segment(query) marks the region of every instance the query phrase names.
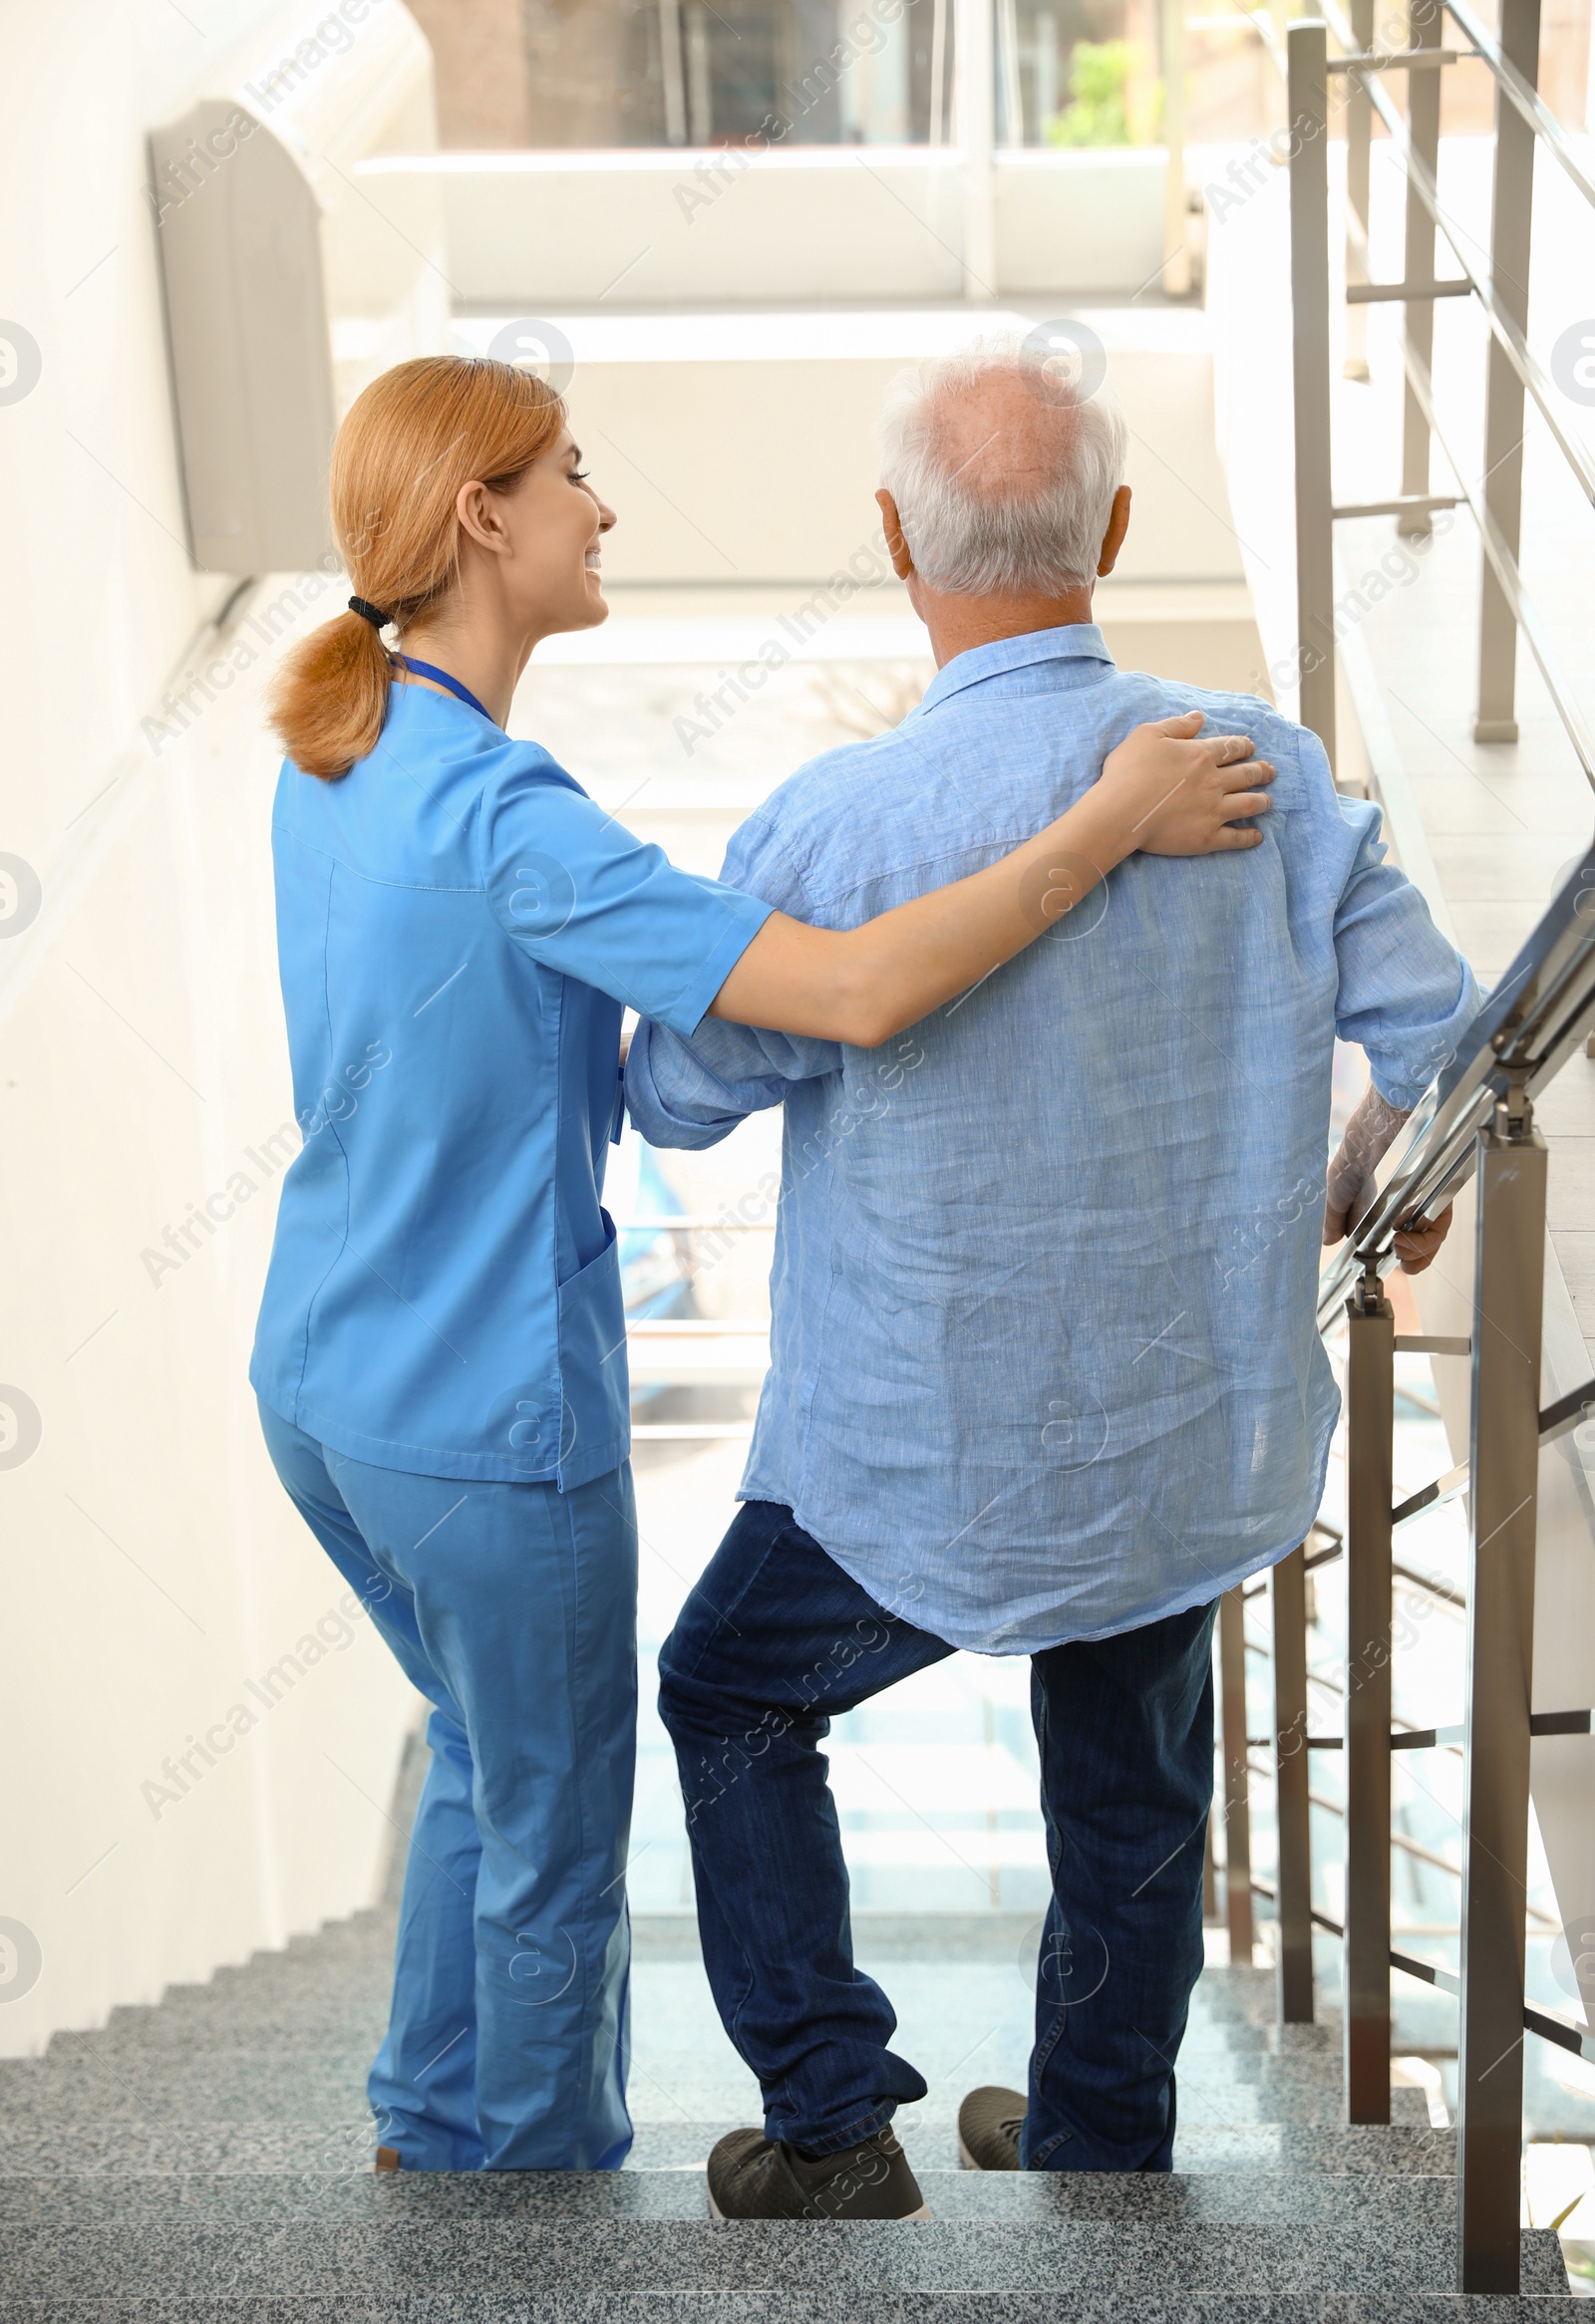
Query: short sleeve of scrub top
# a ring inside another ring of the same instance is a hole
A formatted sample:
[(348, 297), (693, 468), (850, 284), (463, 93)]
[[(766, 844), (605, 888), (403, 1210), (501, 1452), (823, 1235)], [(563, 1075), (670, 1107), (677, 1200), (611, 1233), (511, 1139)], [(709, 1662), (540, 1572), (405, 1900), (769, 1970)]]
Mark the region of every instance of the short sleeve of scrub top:
[(482, 793), (478, 830), (481, 877), (492, 911), (505, 932), (541, 965), (586, 984), (684, 1035), (690, 1034), (774, 906), (673, 866), (660, 848), (640, 841), (582, 791), (542, 751), (522, 745), (504, 754), (507, 762)]

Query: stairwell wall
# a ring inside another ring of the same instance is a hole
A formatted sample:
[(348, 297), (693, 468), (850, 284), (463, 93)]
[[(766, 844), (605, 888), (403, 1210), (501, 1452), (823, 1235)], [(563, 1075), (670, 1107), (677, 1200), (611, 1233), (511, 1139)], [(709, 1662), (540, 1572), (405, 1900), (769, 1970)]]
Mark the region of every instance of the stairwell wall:
[(281, 1492), (265, 1457), (244, 1372), (281, 1173), (297, 1144), (275, 974), (268, 831), (276, 753), (261, 726), (259, 691), (278, 652), (335, 601), (327, 575), (276, 577), (214, 629), (229, 581), (189, 569), (166, 365), (154, 218), (145, 197), (147, 131), (181, 106), (211, 57), (266, 12), (247, 0), (68, 0), (41, 10), (0, 4), (0, 183), (13, 231), (0, 281), (0, 336), (23, 355), (0, 399), (7, 554), (0, 562), (0, 1109), (4, 1290), (0, 1305), (0, 1563), (8, 1611), (0, 1644), (0, 2054), (37, 2051), (55, 2028), (84, 2025), (370, 1901), (387, 1858), (389, 1797), (415, 1700)]

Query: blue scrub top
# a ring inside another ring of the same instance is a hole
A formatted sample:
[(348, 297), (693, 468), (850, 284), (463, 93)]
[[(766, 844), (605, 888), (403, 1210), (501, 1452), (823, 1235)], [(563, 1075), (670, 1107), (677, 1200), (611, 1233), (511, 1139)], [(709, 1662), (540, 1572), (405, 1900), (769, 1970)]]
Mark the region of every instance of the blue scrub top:
[(623, 1005), (689, 1035), (772, 908), (679, 869), (616, 823), (537, 744), (512, 739), (467, 705), (421, 687), (395, 685), (380, 743), (343, 778), (327, 782), (283, 763), (273, 821), (279, 956), (301, 1148), (286, 1174), (249, 1378), (267, 1405), (326, 1445), (372, 1464), (449, 1477), (580, 1484), (616, 1468), (630, 1449), (625, 1327), (615, 1227), (599, 1203), (607, 1144), (619, 1110), (618, 1046)]

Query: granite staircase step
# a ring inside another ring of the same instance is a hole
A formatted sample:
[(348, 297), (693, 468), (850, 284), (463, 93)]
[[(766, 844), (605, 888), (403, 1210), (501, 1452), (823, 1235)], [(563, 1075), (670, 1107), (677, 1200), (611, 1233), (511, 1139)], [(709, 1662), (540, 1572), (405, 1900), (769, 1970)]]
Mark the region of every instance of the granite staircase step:
[[(600, 2286), (610, 2297), (694, 2293), (711, 2302), (731, 2293), (803, 2295), (823, 2314), (849, 2313), (875, 2296), (978, 2291), (1091, 2299), (1209, 2294), (1314, 2297), (1328, 2289), (1380, 2298), (1450, 2291), (1455, 2245), (1447, 2222), (1296, 2219), (1269, 2225), (1135, 2216), (967, 2218), (892, 2223), (753, 2223), (568, 2213), (551, 2189), (549, 2212), (455, 2212), (438, 2200), (378, 2219), (283, 2217), (254, 2222), (186, 2215), (106, 2225), (14, 2224), (6, 2230), (6, 2300), (158, 2300), (181, 2293), (194, 2302), (325, 2299), (449, 2313), (450, 2303), (507, 2298), (581, 2299)], [(1533, 2296), (1567, 2296), (1567, 2282), (1556, 2235), (1526, 2230), (1522, 2238), (1522, 2288)]]
[[(362, 2057), (285, 2056), (263, 2052), (231, 2054), (185, 2071), (94, 2059), (59, 2070), (39, 2061), (7, 2062), (0, 2068), (0, 2112), (11, 2140), (31, 2135), (69, 2140), (82, 2129), (133, 2136), (158, 2128), (202, 2142), (209, 2128), (296, 2126), (311, 2135), (336, 2130), (353, 2112), (362, 2114), (369, 2053)], [(1269, 2077), (1260, 2082), (1199, 2079), (1179, 2073), (1179, 2104), (1181, 2128), (1339, 2127), (1345, 2110), (1340, 2088), (1329, 2080)], [(1428, 2128), (1428, 2105), (1423, 2091), (1401, 2087), (1392, 2092), (1393, 2123), (1405, 2128)], [(910, 2141), (916, 2127), (909, 2116), (900, 2129)]]
[[(159, 2005), (116, 2009), (102, 2030), (57, 2032), (44, 2055), (49, 2064), (65, 2064), (75, 2059), (151, 2060), (200, 2050), (213, 2057), (237, 2051), (351, 2053), (366, 2057), (381, 2039), (387, 2016), (387, 1977), (385, 1961), (354, 1992), (298, 1997), (290, 1984), (268, 1999), (204, 1991), (202, 2001), (169, 1994)], [(1283, 2060), (1324, 2058), (1332, 2075), (1340, 2070), (1341, 2034), (1338, 2022), (1291, 2027), (1245, 2018), (1215, 2020), (1194, 2013), (1180, 2050), (1180, 2079), (1205, 2073), (1210, 2062), (1250, 2056)]]
[[(702, 2169), (716, 2138), (749, 2117), (737, 2061), (687, 2032), (651, 2058), (649, 2106), (676, 2119), (640, 2121), (629, 2167), (619, 2174), (373, 2174), (365, 2078), (384, 2018), (395, 1919), (389, 1907), (318, 1932), (142, 2008), (117, 2009), (103, 2031), (57, 2035), (43, 2058), (0, 2063), (0, 2324), (1461, 2324), (1454, 2291), (1454, 2134), (1430, 2126), (1424, 2093), (1398, 2087), (1388, 2130), (1344, 2125), (1338, 2024), (1279, 2028), (1268, 1970), (1209, 1968), (1197, 1987), (1179, 2067), (1179, 2123), (1173, 2176), (975, 2174), (957, 2170), (955, 2046), (929, 2100), (898, 2123), (934, 2216), (926, 2223), (745, 2224), (710, 2220)], [(1472, 2305), (1482, 2324), (1533, 2313), (1570, 2292), (1555, 2234), (1524, 2234), (1520, 2295)], [(669, 1975), (637, 2002), (639, 2024), (682, 2005), (690, 1931), (664, 1940)], [(1023, 2059), (1023, 2018), (1011, 2016), (1004, 2038)], [(867, 1960), (890, 1984), (895, 1956)]]
[(1272, 2023), (1277, 2015), (1277, 1990), (1275, 1974), (1269, 1967), (1211, 1963), (1206, 1966), (1191, 1998), (1191, 2020), (1218, 2023), (1243, 2022)]
[[(71, 2126), (9, 2123), (0, 2162), (0, 2186), (12, 2178), (215, 2178), (368, 2174), (374, 2135), (362, 2092), (351, 2095), (348, 2112), (335, 2123), (163, 2120), (85, 2121)], [(1454, 2132), (1407, 2124), (1383, 2130), (1360, 2126), (1195, 2124), (1181, 2120), (1174, 2159), (1180, 2174), (1273, 2173), (1336, 2177), (1455, 2176)], [(638, 2123), (628, 2171), (701, 2172), (714, 2142), (739, 2121)], [(920, 2123), (905, 2115), (901, 2130), (917, 2172), (956, 2168), (958, 2157), (953, 2120)]]
[[(402, 2228), (476, 2221), (531, 2224), (708, 2219), (703, 2169), (698, 2165), (602, 2173), (377, 2175), (367, 2170), (283, 2173), (64, 2174), (0, 2177), (0, 2232), (19, 2228), (121, 2230), (179, 2222), (203, 2227), (228, 2223), (249, 2231), (294, 2221)], [(918, 2178), (935, 2222), (1021, 2222), (1035, 2225), (1111, 2221), (1145, 2227), (1239, 2225), (1268, 2229), (1293, 2222), (1321, 2229), (1378, 2227), (1391, 2235), (1450, 2229), (1455, 2209), (1454, 2182), (1440, 2174), (1315, 2176), (1264, 2171), (1122, 2178), (1096, 2174), (987, 2174), (921, 2166)]]
[(586, 2290), (581, 2292), (501, 2291), (481, 2298), (472, 2294), (348, 2297), (198, 2299), (185, 2293), (152, 2300), (7, 2300), (3, 2311), (9, 2324), (602, 2324), (614, 2317), (636, 2324), (1550, 2324), (1546, 2293), (1499, 2297), (1465, 2309), (1454, 2293), (1358, 2294), (1152, 2291), (1078, 2293), (977, 2290), (898, 2292), (873, 2284), (855, 2296), (837, 2288), (820, 2297), (811, 2289), (741, 2292)]

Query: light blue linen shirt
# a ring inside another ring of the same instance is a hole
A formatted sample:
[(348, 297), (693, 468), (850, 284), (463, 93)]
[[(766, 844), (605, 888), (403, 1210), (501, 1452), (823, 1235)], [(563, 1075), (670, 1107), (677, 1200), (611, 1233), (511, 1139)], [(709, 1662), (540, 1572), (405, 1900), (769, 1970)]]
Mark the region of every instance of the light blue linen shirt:
[(1097, 778), (1104, 756), (1137, 723), (1200, 705), (1214, 729), (1249, 733), (1278, 771), (1259, 849), (1192, 860), (1133, 855), (1049, 937), (899, 1039), (872, 1051), (706, 1021), (691, 1038), (645, 1023), (633, 1044), (625, 1081), (632, 1121), (656, 1145), (707, 1146), (753, 1110), (785, 1103), (771, 1361), (740, 1497), (781, 1502), (881, 1604), (957, 1645), (1008, 1654), (1125, 1630), (1210, 1598), (1298, 1545), (1318, 1507), (1338, 1395), (1314, 1325), (1335, 1035), (1364, 1045), (1384, 1096), (1411, 1108), (1478, 1006), (1476, 984), (1406, 877), (1384, 862), (1378, 807), (1336, 795), (1320, 742), (1262, 704), (1116, 671), (1096, 627), (1079, 625), (976, 648), (949, 662), (896, 731), (818, 757), (780, 788), (732, 839), (724, 879), (815, 924), (844, 928), (988, 864), (1065, 810)]

